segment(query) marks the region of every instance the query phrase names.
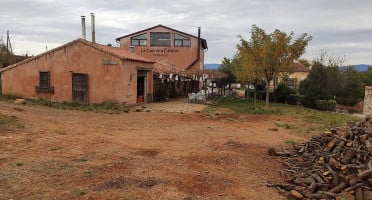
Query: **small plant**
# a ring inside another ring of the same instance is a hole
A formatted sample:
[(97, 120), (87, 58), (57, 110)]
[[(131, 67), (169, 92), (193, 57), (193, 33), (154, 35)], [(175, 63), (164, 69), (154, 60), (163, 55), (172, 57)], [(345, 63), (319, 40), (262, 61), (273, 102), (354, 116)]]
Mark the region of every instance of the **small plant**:
[(81, 162), (85, 162), (89, 160), (88, 157), (83, 157), (78, 160)]
[(94, 170), (86, 170), (88, 171), (84, 171), (83, 176), (87, 177), (91, 177), (97, 172)]
[(73, 195), (76, 196), (82, 196), (86, 194), (87, 194), (87, 192), (83, 190), (77, 189), (73, 191)]
[(0, 112), (0, 131), (2, 128), (7, 129), (20, 128), (24, 128), (24, 125), (20, 123), (17, 117), (15, 116), (10, 116), (2, 115)]
[(279, 127), (282, 127), (286, 129), (292, 129), (292, 126), (291, 125), (286, 123), (282, 123), (278, 121), (274, 122), (275, 125)]
[(296, 147), (297, 143), (296, 141), (292, 139), (293, 140), (286, 140), (284, 143), (293, 147), (294, 149)]
[(25, 111), (24, 109), (19, 107), (17, 107), (13, 108), (13, 109), (20, 112)]
[(16, 164), (16, 166), (20, 167), (24, 165), (23, 164), (21, 161), (17, 161)]
[(296, 141), (292, 139), (293, 140), (286, 140), (284, 143), (288, 145), (294, 146), (298, 144), (297, 143)]
[(271, 128), (268, 130), (273, 131), (278, 131), (278, 128)]
[(10, 101), (16, 100), (16, 99), (20, 98), (20, 96), (12, 93), (6, 93), (8, 94), (0, 95), (0, 99)]

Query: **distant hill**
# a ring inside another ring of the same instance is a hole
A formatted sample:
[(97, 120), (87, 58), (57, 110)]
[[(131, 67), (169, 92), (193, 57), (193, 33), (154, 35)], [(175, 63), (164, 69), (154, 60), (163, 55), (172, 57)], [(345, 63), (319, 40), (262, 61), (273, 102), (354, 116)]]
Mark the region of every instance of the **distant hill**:
[[(372, 65), (362, 64), (358, 64), (356, 65), (352, 65), (353, 69), (359, 72), (364, 72), (368, 70), (368, 68), (372, 66)], [(343, 66), (339, 68), (342, 70), (340, 71), (344, 71), (350, 66)]]
[(220, 68), (221, 64), (204, 64), (204, 69), (209, 70), (218, 70)]

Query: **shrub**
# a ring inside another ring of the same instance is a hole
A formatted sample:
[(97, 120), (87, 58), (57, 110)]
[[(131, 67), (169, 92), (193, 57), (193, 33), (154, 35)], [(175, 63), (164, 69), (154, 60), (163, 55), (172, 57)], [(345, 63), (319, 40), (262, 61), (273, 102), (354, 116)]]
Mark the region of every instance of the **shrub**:
[[(259, 100), (265, 100), (266, 98), (266, 91), (261, 90), (257, 90), (256, 97)], [(249, 92), (248, 90), (248, 97), (254, 98), (254, 91), (250, 90)], [(271, 93), (270, 91), (269, 96), (269, 100), (272, 101), (273, 101), (274, 96), (272, 91)]]
[(296, 94), (290, 94), (288, 97), (287, 102), (288, 104), (293, 105), (297, 105), (299, 103), (303, 104), (302, 103), (301, 101), (304, 97), (304, 95)]
[(350, 105), (352, 106), (357, 104), (361, 102), (363, 100), (360, 98), (351, 96), (348, 96), (344, 97), (337, 97), (336, 100), (338, 104), (346, 105)]
[(19, 95), (11, 93), (7, 93), (7, 94), (2, 95), (1, 94), (0, 99), (13, 101), (14, 100), (22, 97), (19, 96)]
[(118, 110), (120, 107), (119, 103), (113, 100), (106, 100), (101, 103), (96, 103), (91, 105), (91, 107), (92, 107), (97, 110), (105, 109), (106, 110)]
[(274, 101), (275, 101), (279, 103), (287, 103), (289, 98), (290, 94), (296, 94), (296, 91), (292, 88), (290, 88), (287, 84), (281, 83), (280, 83), (277, 88), (273, 91)]
[(317, 100), (316, 103), (316, 107), (318, 110), (329, 111), (335, 111), (335, 110), (337, 103), (335, 100)]

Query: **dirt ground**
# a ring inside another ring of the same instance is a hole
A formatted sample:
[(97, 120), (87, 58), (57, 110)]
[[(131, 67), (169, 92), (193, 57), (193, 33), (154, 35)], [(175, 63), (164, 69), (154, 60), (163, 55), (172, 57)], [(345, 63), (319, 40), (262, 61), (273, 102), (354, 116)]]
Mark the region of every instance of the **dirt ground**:
[(279, 158), (267, 156), (267, 148), (271, 146), (278, 147), (288, 140), (305, 140), (302, 136), (292, 134), (281, 128), (277, 131), (270, 131), (269, 128), (275, 128), (274, 121), (285, 120), (277, 116), (241, 116), (233, 114), (211, 115), (204, 112), (197, 113), (206, 106), (199, 104), (188, 104), (185, 99), (173, 102), (159, 103), (146, 105), (146, 111), (117, 114), (98, 113), (91, 111), (63, 110), (39, 106), (17, 105), (0, 101), (0, 113), (9, 116), (16, 116), (25, 127), (21, 129), (0, 130), (0, 199), (188, 199), (248, 199), (261, 200), (285, 199), (275, 190), (265, 186), (268, 182), (281, 180), (279, 171), (282, 167)]

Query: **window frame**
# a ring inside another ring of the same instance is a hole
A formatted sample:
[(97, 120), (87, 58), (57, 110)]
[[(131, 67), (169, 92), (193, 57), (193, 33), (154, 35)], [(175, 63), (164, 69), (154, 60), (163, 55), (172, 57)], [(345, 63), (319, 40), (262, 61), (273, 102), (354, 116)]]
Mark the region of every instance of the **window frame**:
[[(147, 46), (147, 33), (142, 33), (144, 34), (137, 35), (133, 37), (129, 38), (131, 39), (131, 46)], [(145, 35), (145, 39), (139, 38), (138, 37), (142, 36)], [(136, 44), (134, 43), (135, 41), (136, 43)], [(145, 43), (142, 43), (143, 42)]]
[[(191, 45), (191, 40), (190, 38), (177, 33), (174, 33), (174, 47), (190, 47)], [(180, 42), (180, 45), (176, 45), (176, 42)], [(177, 38), (176, 36), (177, 35), (181, 38)], [(185, 44), (186, 41), (188, 41), (188, 44)]]
[(54, 94), (54, 87), (51, 86), (50, 81), (51, 83), (50, 75), (50, 71), (39, 71), (39, 85), (35, 86), (35, 89), (36, 93), (49, 93)]
[[(42, 88), (50, 88), (50, 72), (48, 71), (39, 71), (39, 87)], [(47, 80), (42, 80), (45, 79)]]
[[(158, 46), (171, 47), (171, 33), (169, 32), (150, 32), (150, 46)], [(155, 41), (160, 41), (161, 39), (164, 40), (168, 41), (168, 44), (164, 45), (165, 44), (156, 44), (152, 43), (156, 40), (153, 40), (153, 35), (155, 35), (156, 34), (161, 34), (165, 35), (165, 34), (169, 35), (169, 38), (163, 38), (165, 39), (159, 38)]]

